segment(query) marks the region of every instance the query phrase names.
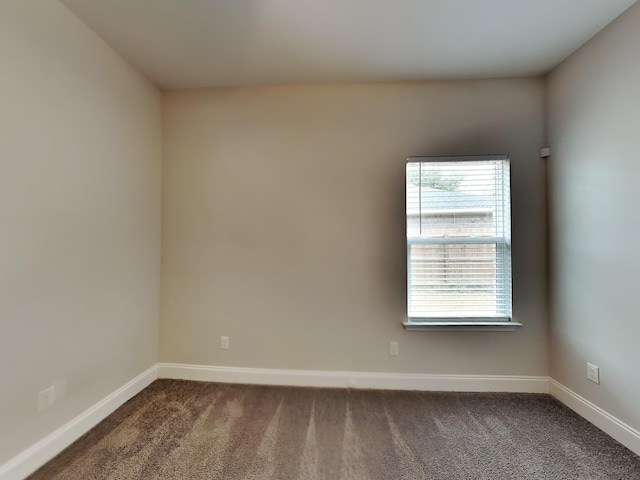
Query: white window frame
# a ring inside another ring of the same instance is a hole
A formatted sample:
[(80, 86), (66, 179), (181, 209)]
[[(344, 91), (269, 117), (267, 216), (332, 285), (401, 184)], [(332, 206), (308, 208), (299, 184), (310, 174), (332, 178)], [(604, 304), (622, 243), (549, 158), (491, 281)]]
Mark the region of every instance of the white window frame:
[[(510, 203), (511, 180), (509, 176), (507, 185), (502, 186), (508, 189), (508, 213), (502, 212), (500, 218), (508, 217), (506, 224), (501, 225), (502, 235), (493, 237), (437, 238), (410, 237), (407, 235), (407, 319), (404, 323), (405, 330), (421, 330), (512, 331), (523, 325), (512, 320), (512, 284), (511, 259), (511, 240)], [(487, 316), (442, 316), (413, 317), (409, 316), (411, 301), (411, 245), (426, 244), (432, 245), (441, 244), (455, 245), (468, 244), (490, 244), (496, 246), (496, 251), (503, 250), (502, 255), (507, 255), (506, 262), (509, 268), (508, 277), (508, 285), (500, 285), (504, 290), (501, 294), (503, 298), (508, 298), (507, 312), (503, 315)], [(406, 163), (446, 162), (499, 160), (506, 162), (510, 168), (510, 158), (506, 155), (483, 155), (479, 156), (416, 157), (409, 157)], [(407, 210), (406, 215), (406, 222), (410, 221)], [(404, 230), (407, 234), (407, 224)], [(405, 178), (405, 187), (408, 182)], [(405, 206), (407, 199), (405, 193)]]

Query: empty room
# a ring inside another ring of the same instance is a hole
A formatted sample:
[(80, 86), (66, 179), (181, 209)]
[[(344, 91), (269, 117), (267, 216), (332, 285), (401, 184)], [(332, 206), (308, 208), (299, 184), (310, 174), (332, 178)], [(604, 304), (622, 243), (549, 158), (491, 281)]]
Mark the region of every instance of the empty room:
[(640, 273), (640, 107), (640, 3), (624, 0), (0, 0), (0, 480), (30, 479), (640, 479), (640, 304), (634, 301)]

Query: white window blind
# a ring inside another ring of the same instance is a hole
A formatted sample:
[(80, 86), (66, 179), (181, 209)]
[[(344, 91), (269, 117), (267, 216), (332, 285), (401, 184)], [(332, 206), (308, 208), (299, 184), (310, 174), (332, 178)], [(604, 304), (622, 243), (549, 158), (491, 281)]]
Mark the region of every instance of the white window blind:
[(485, 322), (492, 321), (502, 322), (512, 320), (510, 182), (509, 160), (506, 155), (474, 157), (413, 157), (406, 161), (406, 204), (408, 271), (408, 322), (443, 321)]

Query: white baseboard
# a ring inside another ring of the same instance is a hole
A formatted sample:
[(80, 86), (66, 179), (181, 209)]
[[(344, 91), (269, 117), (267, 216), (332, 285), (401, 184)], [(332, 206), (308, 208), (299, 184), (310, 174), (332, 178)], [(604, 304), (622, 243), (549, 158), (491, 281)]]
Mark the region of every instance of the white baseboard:
[(640, 432), (633, 428), (573, 391), (553, 379), (549, 379), (549, 394), (587, 420), (625, 446), (638, 455), (640, 455)]
[(87, 432), (128, 400), (145, 388), (158, 377), (157, 365), (154, 365), (64, 425), (30, 447), (0, 467), (0, 480), (18, 480), (23, 479), (43, 465)]
[(72, 420), (21, 453), (0, 467), (0, 480), (21, 480), (44, 464), (100, 422), (124, 403), (146, 387), (157, 378), (165, 378), (229, 383), (323, 387), (433, 391), (540, 393), (548, 393), (640, 456), (640, 432), (615, 417), (558, 382), (545, 376), (458, 375), (423, 374), (271, 369), (160, 363), (148, 369)]
[(270, 369), (158, 363), (158, 378), (166, 378), (229, 383), (324, 387), (435, 391), (541, 393), (548, 393), (548, 376), (459, 375), (408, 374), (398, 373), (298, 370)]

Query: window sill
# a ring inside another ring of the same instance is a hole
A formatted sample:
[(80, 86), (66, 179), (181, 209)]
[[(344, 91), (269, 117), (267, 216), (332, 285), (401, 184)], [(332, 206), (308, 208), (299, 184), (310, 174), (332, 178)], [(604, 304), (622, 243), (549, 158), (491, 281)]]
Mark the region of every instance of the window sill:
[(404, 330), (411, 331), (496, 331), (514, 331), (523, 326), (521, 323), (509, 321), (503, 322), (486, 322), (442, 321), (431, 321), (421, 322), (414, 321), (410, 322), (403, 322)]

